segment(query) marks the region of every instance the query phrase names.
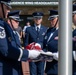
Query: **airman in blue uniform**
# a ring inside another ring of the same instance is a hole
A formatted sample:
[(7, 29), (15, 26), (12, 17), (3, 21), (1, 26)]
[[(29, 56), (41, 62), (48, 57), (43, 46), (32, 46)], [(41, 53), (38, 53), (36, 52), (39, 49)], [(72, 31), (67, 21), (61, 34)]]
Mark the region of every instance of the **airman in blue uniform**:
[(58, 31), (59, 27), (58, 20), (58, 11), (56, 10), (50, 10), (49, 13), (50, 11), (50, 15), (48, 19), (50, 21), (51, 27), (49, 28), (48, 29), (45, 36), (44, 41), (44, 45), (43, 49), (46, 49), (46, 51), (49, 51), (53, 53), (53, 60), (50, 62), (47, 61), (46, 64), (45, 73), (48, 75), (58, 75), (58, 57), (57, 59), (58, 55), (58, 40), (55, 39), (58, 37)]
[[(72, 33), (73, 36), (73, 75), (76, 75), (76, 29), (72, 32), (73, 34)], [(73, 22), (75, 26), (76, 24), (76, 4), (74, 4), (73, 7)]]
[(15, 10), (13, 11), (8, 13), (7, 18), (9, 19), (7, 21), (9, 25), (10, 25), (13, 31), (14, 35), (13, 35), (16, 40), (16, 45), (15, 45), (14, 41), (12, 41), (12, 45), (16, 46), (20, 47), (21, 46), (20, 41), (19, 34), (16, 30), (16, 28), (18, 28), (20, 20), (21, 21), (23, 20), (21, 19), (20, 18), (19, 13), (21, 12), (19, 10)]
[[(7, 17), (8, 11), (10, 11), (10, 7), (11, 8), (8, 2), (11, 0), (0, 0), (0, 75), (21, 75), (20, 71), (21, 73), (21, 66), (19, 65), (19, 61), (24, 61), (28, 60), (28, 58), (32, 59), (35, 58), (40, 55), (40, 52), (35, 50), (30, 51), (28, 50), (22, 50), (22, 48), (14, 45), (16, 45), (16, 42), (17, 44), (15, 37), (14, 39), (14, 35), (13, 30), (10, 26), (5, 20)], [(12, 46), (12, 42), (13, 40), (14, 44)]]
[[(25, 39), (25, 46), (27, 46), (29, 44), (33, 42), (39, 43), (43, 49), (43, 41), (45, 33), (47, 28), (41, 24), (43, 16), (43, 13), (41, 12), (35, 12), (31, 15), (33, 15), (34, 25), (30, 25), (32, 26), (27, 28), (25, 34), (26, 32)], [(30, 75), (44, 75), (44, 62), (40, 61), (36, 61), (38, 62), (32, 62), (28, 63), (30, 64)]]

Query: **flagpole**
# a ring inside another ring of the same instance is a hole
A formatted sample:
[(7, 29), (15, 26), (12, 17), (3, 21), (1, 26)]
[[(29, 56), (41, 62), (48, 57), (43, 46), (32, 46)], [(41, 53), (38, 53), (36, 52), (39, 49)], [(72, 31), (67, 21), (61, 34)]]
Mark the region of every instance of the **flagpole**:
[(59, 47), (58, 45), (59, 54), (58, 69), (58, 75), (72, 75), (72, 0), (59, 0), (59, 43), (58, 41)]

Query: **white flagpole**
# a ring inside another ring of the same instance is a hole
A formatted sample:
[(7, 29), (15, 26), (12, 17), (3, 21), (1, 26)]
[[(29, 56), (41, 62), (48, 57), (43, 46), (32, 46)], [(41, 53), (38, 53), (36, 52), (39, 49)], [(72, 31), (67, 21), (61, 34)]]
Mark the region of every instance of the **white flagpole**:
[(59, 43), (58, 41), (59, 47), (58, 45), (59, 53), (59, 59), (58, 66), (59, 64), (58, 69), (58, 75), (72, 75), (72, 0), (59, 0)]

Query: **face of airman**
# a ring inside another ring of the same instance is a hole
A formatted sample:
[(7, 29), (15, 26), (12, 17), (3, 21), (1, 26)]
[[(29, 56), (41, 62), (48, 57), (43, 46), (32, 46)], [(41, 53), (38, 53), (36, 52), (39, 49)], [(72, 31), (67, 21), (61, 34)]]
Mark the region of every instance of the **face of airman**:
[[(11, 27), (12, 27), (13, 24), (14, 29), (18, 28), (19, 24), (19, 21), (12, 19), (10, 19), (12, 20), (8, 19), (8, 22)], [(12, 26), (11, 24), (12, 22)], [(11, 22), (10, 23), (10, 21), (11, 21)]]
[(50, 22), (51, 27), (54, 27), (58, 19), (57, 17), (51, 20), (49, 20)]
[(76, 24), (76, 14), (73, 14), (73, 22), (75, 26)]
[(36, 25), (38, 25), (42, 23), (42, 18), (34, 18), (34, 21)]

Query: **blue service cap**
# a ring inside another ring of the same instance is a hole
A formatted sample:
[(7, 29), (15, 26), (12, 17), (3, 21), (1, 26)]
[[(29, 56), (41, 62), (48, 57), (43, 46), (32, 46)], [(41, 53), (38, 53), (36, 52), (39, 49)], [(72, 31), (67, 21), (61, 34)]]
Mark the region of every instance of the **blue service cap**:
[(44, 14), (41, 12), (35, 12), (32, 14), (34, 18), (39, 19), (41, 19), (42, 18)]
[(76, 14), (76, 4), (73, 4), (73, 14)]
[(15, 10), (15, 11), (8, 12), (8, 13), (7, 17), (13, 19), (17, 21), (22, 21), (22, 19), (20, 19), (20, 15), (19, 17), (20, 11), (19, 10)]
[(10, 1), (12, 0), (0, 0), (0, 3), (2, 3), (9, 7), (11, 9), (12, 8), (10, 4)]
[(49, 20), (51, 20), (57, 17), (58, 17), (58, 11), (56, 10), (49, 10), (49, 14), (50, 12), (49, 16), (50, 15), (48, 19)]

